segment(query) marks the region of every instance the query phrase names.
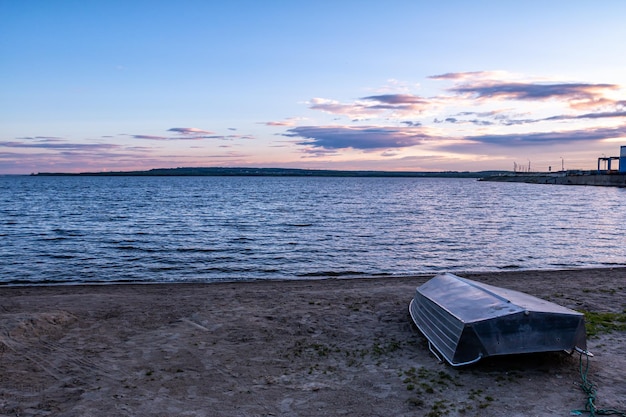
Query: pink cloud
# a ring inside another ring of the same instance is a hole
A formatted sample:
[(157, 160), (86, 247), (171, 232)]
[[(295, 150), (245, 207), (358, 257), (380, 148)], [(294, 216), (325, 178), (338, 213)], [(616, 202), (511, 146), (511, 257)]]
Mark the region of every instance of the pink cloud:
[(544, 100), (556, 98), (560, 98), (568, 100), (587, 101), (601, 100), (604, 93), (609, 90), (615, 90), (619, 86), (612, 84), (563, 83), (558, 84), (518, 83), (496, 82), (481, 82), (473, 84), (469, 83), (453, 87), (448, 90), (458, 94), (471, 96), (478, 99), (534, 100)]
[(132, 135), (133, 138), (138, 139), (158, 140), (167, 140), (170, 138), (166, 137), (150, 135)]
[(267, 126), (283, 127), (286, 126), (293, 126), (294, 124), (294, 122), (290, 121), (272, 121), (268, 122), (263, 123)]
[(414, 115), (422, 112), (428, 108), (433, 104), (431, 100), (421, 97), (409, 94), (387, 94), (364, 97), (353, 103), (341, 103), (335, 100), (315, 98), (310, 101), (310, 109), (323, 111), (328, 113), (348, 116), (354, 118), (375, 116), (387, 113), (400, 117), (408, 115)]
[(427, 78), (438, 80), (462, 80), (469, 79), (486, 78), (491, 78), (500, 73), (493, 71), (474, 71), (472, 72), (465, 72), (447, 73), (438, 75), (430, 76)]
[(174, 127), (176, 128), (171, 128), (167, 131), (177, 133), (183, 135), (197, 135), (212, 134), (215, 132), (212, 132), (204, 130), (198, 128), (194, 128), (190, 127), (191, 128), (183, 127)]

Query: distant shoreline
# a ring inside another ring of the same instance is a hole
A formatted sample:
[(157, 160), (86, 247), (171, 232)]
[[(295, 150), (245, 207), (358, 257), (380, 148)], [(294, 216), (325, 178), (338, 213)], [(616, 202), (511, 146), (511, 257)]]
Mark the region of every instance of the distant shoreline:
[(338, 170), (279, 168), (218, 167), (181, 167), (177, 168), (160, 168), (138, 171), (118, 171), (73, 173), (55, 172), (47, 172), (31, 173), (30, 176), (60, 177), (120, 177), (124, 176), (143, 177), (181, 177), (204, 176), (239, 177), (343, 177), (372, 178), (472, 178), (480, 181), (495, 182), (509, 182), (539, 184), (578, 185), (620, 187), (626, 187), (626, 174), (614, 172), (607, 173), (603, 172), (574, 170), (554, 173), (520, 173), (509, 171), (500, 171), (496, 170), (472, 172), (468, 171), (412, 171)]
[(479, 172), (459, 171), (426, 172), (412, 171), (365, 171), (300, 169), (280, 168), (243, 168), (237, 167), (233, 168), (221, 167), (187, 167), (185, 168), (160, 168), (142, 171), (121, 171), (99, 172), (69, 173), (54, 173), (46, 172), (30, 174), (34, 176), (261, 176), (284, 177), (428, 177), (451, 178), (480, 178), (502, 174), (507, 171), (483, 171)]

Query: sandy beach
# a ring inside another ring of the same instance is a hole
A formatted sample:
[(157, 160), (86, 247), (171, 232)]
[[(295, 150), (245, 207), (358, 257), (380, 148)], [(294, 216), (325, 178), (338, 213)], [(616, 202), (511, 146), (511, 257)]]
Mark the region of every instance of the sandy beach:
[[(553, 353), (491, 358), (469, 367), (455, 368), (441, 363), (429, 352), (426, 341), (412, 323), (406, 310), (416, 287), (432, 276), (413, 277), (195, 284), (111, 285), (0, 287), (0, 416), (454, 416), (569, 416), (573, 410), (584, 408), (587, 397), (580, 387), (579, 354)], [(623, 313), (626, 308), (626, 269), (605, 269), (458, 274), (471, 279), (526, 292), (579, 311)], [(615, 331), (588, 338), (588, 348), (595, 356), (590, 359), (588, 377), (597, 387), (596, 407), (626, 411), (626, 331)]]

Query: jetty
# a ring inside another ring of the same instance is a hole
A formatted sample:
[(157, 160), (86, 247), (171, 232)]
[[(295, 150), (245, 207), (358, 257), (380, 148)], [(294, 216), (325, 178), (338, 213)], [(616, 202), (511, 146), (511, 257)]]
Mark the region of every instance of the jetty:
[[(577, 185), (595, 186), (626, 187), (626, 146), (621, 146), (620, 152), (620, 156), (607, 157), (605, 156), (598, 158), (597, 166), (597, 170), (562, 170), (558, 172), (519, 172), (515, 171), (511, 172), (499, 173), (482, 177), (478, 181), (515, 182), (542, 184)], [(612, 161), (618, 161), (620, 167), (613, 170), (612, 165)]]
[(552, 173), (514, 173), (514, 172), (488, 176), (479, 179), (479, 181), (510, 182), (517, 182), (537, 184), (581, 185), (592, 186), (626, 187), (626, 174), (618, 173), (598, 173), (594, 171), (580, 171), (571, 171)]

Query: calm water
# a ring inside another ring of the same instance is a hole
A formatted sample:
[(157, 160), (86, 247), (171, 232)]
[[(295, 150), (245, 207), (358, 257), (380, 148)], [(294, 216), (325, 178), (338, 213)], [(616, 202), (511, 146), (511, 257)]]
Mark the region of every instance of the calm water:
[(201, 281), (338, 276), (402, 275), (445, 271), (493, 271), (507, 269), (551, 269), (626, 265), (626, 189), (477, 182), (472, 179), (209, 177), (0, 177), (0, 283), (88, 282), (113, 281)]

